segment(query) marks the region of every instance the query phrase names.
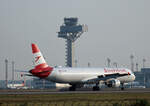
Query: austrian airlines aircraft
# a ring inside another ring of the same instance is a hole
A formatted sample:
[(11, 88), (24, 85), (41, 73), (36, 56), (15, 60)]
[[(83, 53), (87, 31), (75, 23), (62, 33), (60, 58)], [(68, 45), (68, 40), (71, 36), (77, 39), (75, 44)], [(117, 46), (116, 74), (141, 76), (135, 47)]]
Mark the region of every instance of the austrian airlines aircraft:
[(34, 76), (54, 82), (59, 83), (69, 84), (72, 86), (68, 89), (71, 91), (75, 91), (77, 87), (81, 87), (85, 84), (95, 84), (95, 86), (93, 88), (94, 91), (101, 89), (98, 87), (100, 81), (104, 82), (108, 87), (119, 87), (121, 84), (121, 88), (123, 91), (124, 87), (124, 83), (126, 83), (131, 82), (135, 80), (135, 76), (131, 71), (131, 70), (123, 68), (78, 68), (60, 67), (54, 67), (48, 66), (48, 65), (43, 57), (43, 56), (40, 51), (36, 44), (32, 44), (32, 52), (34, 56), (35, 66), (35, 68), (30, 70), (28, 75), (30, 76)]

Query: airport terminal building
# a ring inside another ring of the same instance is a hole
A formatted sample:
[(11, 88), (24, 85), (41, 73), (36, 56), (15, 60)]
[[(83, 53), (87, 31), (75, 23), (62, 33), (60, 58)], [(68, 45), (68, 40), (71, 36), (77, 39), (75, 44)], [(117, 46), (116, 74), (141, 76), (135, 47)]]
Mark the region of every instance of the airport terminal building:
[(138, 83), (142, 86), (145, 86), (146, 88), (150, 88), (150, 68), (141, 68), (141, 71), (139, 72), (134, 72), (134, 73), (136, 77), (135, 81), (140, 82)]

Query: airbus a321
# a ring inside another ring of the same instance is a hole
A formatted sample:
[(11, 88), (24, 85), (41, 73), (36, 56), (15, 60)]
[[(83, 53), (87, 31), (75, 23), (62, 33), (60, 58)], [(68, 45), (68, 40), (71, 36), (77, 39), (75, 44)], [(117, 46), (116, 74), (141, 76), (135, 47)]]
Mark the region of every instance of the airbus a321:
[(36, 44), (32, 44), (32, 51), (34, 58), (35, 66), (33, 70), (32, 68), (29, 72), (28, 76), (33, 76), (48, 80), (54, 82), (59, 83), (68, 84), (72, 85), (69, 88), (70, 91), (75, 91), (76, 89), (76, 88), (84, 86), (84, 84), (95, 84), (95, 86), (93, 86), (93, 91), (95, 91), (100, 90), (99, 85), (100, 81), (101, 81), (106, 85), (109, 87), (117, 87), (121, 86), (121, 90), (124, 90), (124, 83), (126, 83), (131, 82), (135, 80), (135, 76), (133, 72), (131, 70), (124, 68), (83, 68), (59, 67), (52, 67), (48, 65), (43, 57), (42, 52), (41, 54), (40, 50)]

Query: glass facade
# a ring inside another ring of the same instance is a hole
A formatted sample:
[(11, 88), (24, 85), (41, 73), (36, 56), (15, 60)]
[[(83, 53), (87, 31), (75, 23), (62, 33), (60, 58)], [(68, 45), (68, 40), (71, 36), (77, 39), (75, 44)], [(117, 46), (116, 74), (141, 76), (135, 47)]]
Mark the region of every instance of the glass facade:
[(146, 88), (150, 88), (150, 68), (143, 68), (142, 67), (141, 72), (134, 72), (134, 73), (136, 77), (135, 81), (139, 82), (141, 86), (145, 86)]

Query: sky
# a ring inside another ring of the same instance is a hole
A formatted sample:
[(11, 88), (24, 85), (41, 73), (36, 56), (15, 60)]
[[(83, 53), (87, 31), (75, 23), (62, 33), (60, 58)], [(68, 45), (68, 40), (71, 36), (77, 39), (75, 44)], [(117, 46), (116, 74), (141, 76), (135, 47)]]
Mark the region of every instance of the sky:
[[(59, 32), (59, 29), (63, 22), (64, 17), (78, 17), (79, 21), (79, 24), (86, 24), (88, 27), (88, 32), (83, 33), (81, 37), (75, 42), (75, 58), (78, 62), (78, 67), (87, 67), (87, 63), (90, 62), (92, 67), (106, 67), (106, 59), (109, 57), (112, 63), (117, 62), (119, 67), (125, 67), (130, 68), (130, 55), (133, 54), (134, 56), (134, 62), (139, 64), (139, 68), (143, 67), (142, 66), (142, 59), (145, 58), (146, 60), (146, 67), (150, 67), (150, 26), (150, 1), (148, 0), (0, 0), (0, 74), (0, 79), (5, 79), (5, 64), (4, 60), (8, 58), (9, 64), (9, 79), (11, 79), (11, 62), (15, 60), (15, 70), (28, 70), (33, 68), (31, 47), (31, 43), (36, 43), (39, 47), (43, 54), (46, 59), (47, 63), (51, 66), (65, 66), (65, 40), (57, 37), (57, 32)], [(20, 75), (16, 73), (15, 79), (19, 79)]]

